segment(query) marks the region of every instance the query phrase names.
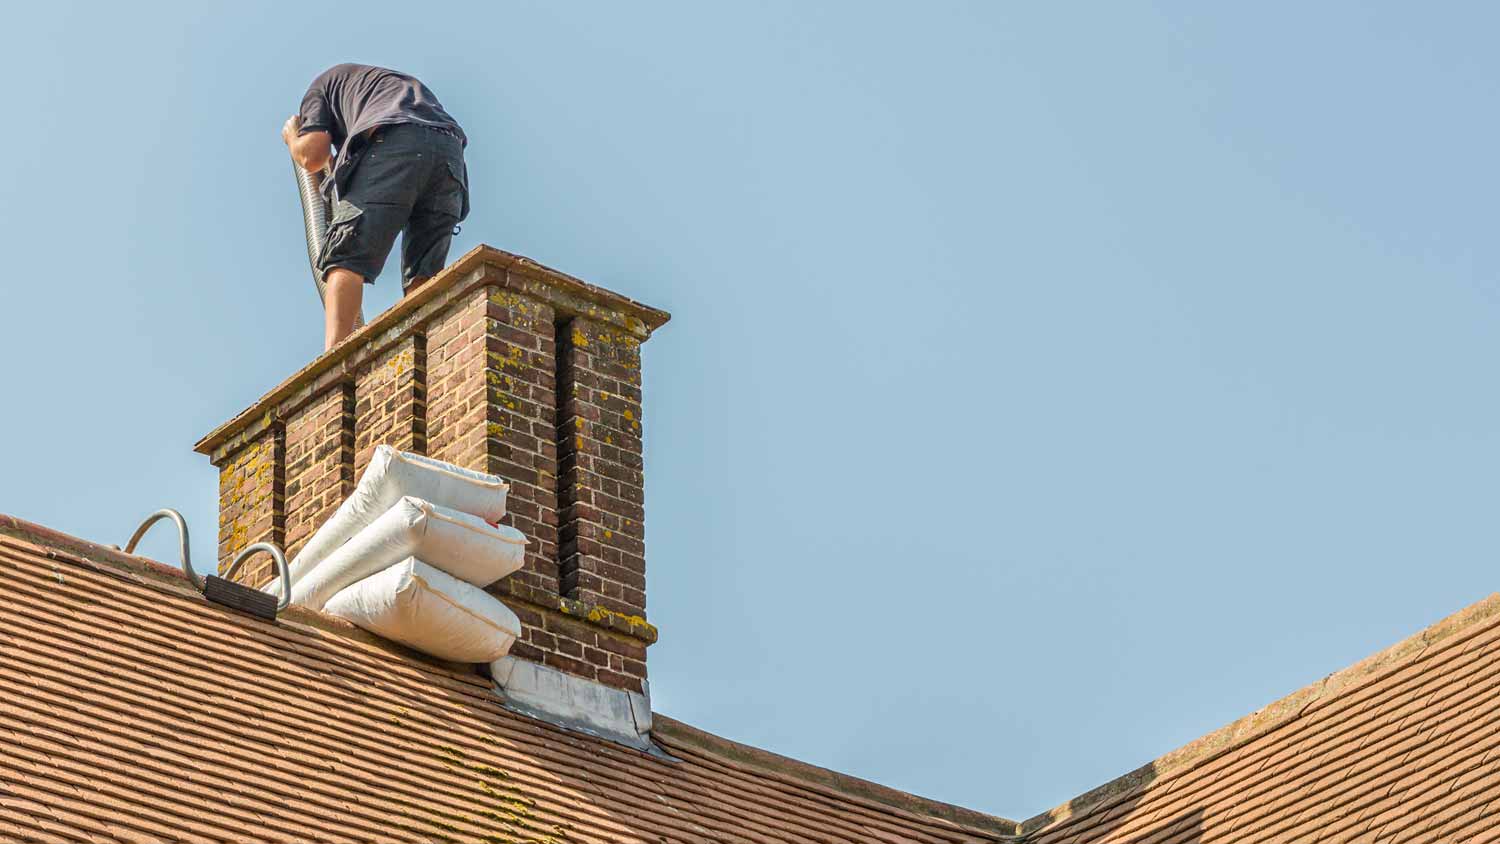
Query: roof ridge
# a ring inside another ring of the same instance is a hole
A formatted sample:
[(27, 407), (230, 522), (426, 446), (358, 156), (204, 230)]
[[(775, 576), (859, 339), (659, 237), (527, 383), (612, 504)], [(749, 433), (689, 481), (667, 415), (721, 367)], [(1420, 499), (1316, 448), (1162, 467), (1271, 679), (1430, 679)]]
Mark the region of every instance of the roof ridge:
[(856, 801), (905, 812), (917, 817), (948, 822), (972, 831), (1009, 838), (1021, 831), (1017, 821), (928, 798), (805, 762), (719, 736), (654, 711), (652, 735), (669, 745), (677, 745), (747, 768), (776, 781), (835, 796), (843, 801)]
[(1495, 593), (1443, 618), (1404, 639), (1278, 699), (1222, 727), (1173, 750), (1129, 772), (1020, 823), (1019, 832), (1026, 837), (1055, 824), (1082, 815), (1106, 803), (1137, 795), (1300, 719), (1309, 709), (1353, 692), (1486, 632), (1500, 623), (1500, 593)]

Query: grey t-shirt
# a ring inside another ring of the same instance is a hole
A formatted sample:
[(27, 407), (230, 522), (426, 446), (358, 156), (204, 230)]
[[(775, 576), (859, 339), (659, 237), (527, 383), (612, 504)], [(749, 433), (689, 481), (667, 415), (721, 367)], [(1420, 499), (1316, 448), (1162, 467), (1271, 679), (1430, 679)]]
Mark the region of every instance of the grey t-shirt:
[(414, 77), (392, 70), (371, 66), (345, 63), (337, 65), (320, 74), (312, 83), (303, 98), (300, 110), (302, 121), (299, 135), (315, 131), (328, 131), (338, 151), (333, 180), (342, 190), (347, 182), (348, 172), (345, 166), (358, 143), (349, 143), (377, 126), (405, 123), (417, 123), (451, 131), (466, 145), (466, 137), (457, 123), (444, 109), (430, 89)]

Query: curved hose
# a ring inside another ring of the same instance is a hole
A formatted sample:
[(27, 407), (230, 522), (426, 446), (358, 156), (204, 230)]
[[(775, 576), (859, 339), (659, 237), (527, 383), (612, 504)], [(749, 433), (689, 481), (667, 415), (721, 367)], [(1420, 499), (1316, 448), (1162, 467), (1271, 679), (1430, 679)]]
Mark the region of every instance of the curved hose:
[(132, 554), (138, 543), (152, 525), (163, 519), (170, 519), (176, 524), (179, 534), (182, 569), (195, 589), (201, 592), (203, 588), (203, 581), (193, 568), (190, 559), (190, 544), (187, 524), (179, 512), (170, 508), (164, 508), (153, 513), (145, 519), (130, 538), (123, 550), (124, 554)]
[[(292, 165), (297, 182), (302, 209), (309, 261), (314, 283), (321, 303), (325, 300), (325, 283), (317, 268), (318, 259), (325, 246), (331, 219), (331, 209), (320, 191), (324, 180), (332, 176), (328, 165), (318, 172), (307, 172), (293, 158)], [(362, 310), (355, 318), (356, 329), (364, 324)]]
[[(168, 519), (175, 523), (179, 533), (182, 568), (195, 590), (204, 592), (204, 582), (192, 566), (190, 556), (190, 541), (186, 521), (178, 511), (170, 508), (164, 508), (153, 513), (145, 519), (130, 538), (123, 550), (124, 554), (132, 554), (140, 540), (157, 521)], [(270, 542), (259, 542), (248, 546), (240, 551), (223, 573), (222, 580), (229, 580), (247, 558), (258, 552), (266, 552), (272, 556), (282, 585), (280, 598), (277, 608), (278, 612), (285, 610), (290, 605), (291, 592), (288, 565), (280, 548)]]
[(277, 609), (284, 612), (290, 604), (291, 592), (288, 564), (280, 548), (270, 542), (260, 542), (248, 546), (240, 551), (223, 573), (223, 579), (230, 580), (246, 558), (257, 552), (265, 552), (271, 555), (276, 567), (281, 587), (281, 594)]

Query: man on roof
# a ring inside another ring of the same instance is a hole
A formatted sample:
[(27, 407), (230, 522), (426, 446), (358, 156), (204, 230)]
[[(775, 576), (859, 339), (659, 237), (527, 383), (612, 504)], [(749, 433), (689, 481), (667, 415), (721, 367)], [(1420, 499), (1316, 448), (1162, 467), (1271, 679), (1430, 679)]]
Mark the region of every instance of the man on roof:
[(412, 76), (389, 69), (357, 64), (338, 64), (315, 78), (304, 96), (298, 113), (287, 120), (281, 132), (296, 162), (310, 173), (321, 170), (337, 152), (332, 177), (323, 186), (333, 209), (329, 232), (316, 266), (325, 283), (325, 351), (351, 332), (361, 306), (363, 284), (372, 283), (383, 267), (399, 231), (402, 236), (401, 264), (403, 295), (410, 293), (444, 266), (457, 224), (469, 214), (469, 199), (464, 153), (467, 137), (428, 87)]

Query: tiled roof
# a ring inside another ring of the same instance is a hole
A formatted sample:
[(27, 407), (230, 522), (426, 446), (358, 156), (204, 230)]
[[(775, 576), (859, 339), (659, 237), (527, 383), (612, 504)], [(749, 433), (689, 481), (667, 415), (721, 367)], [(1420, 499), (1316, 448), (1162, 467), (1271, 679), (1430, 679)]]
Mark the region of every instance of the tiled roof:
[(659, 716), (654, 736), (671, 761), (533, 721), (503, 709), (484, 678), (413, 655), (328, 617), (293, 608), (274, 625), (204, 602), (175, 570), (0, 516), (0, 841), (89, 842), (242, 841), (741, 842), (932, 842), (1024, 841), (1028, 844), (1218, 844), (1222, 842), (1500, 842), (1500, 596), (1491, 597), (1388, 649), (1023, 825), (893, 791), (732, 743)]
[(271, 624), (207, 603), (173, 570), (0, 515), (0, 842), (279, 841), (650, 842), (997, 842), (1014, 823), (924, 800), (744, 747), (659, 717), (655, 737), (672, 761), (533, 721), (502, 709), (486, 679), (406, 652), (329, 618), (295, 608)]
[(1217, 844), (1221, 842), (1413, 842), (1417, 844), (1500, 841), (1500, 596), (1493, 596), (1384, 651), (1297, 692), (1132, 773), (1023, 824), (1028, 844)]

